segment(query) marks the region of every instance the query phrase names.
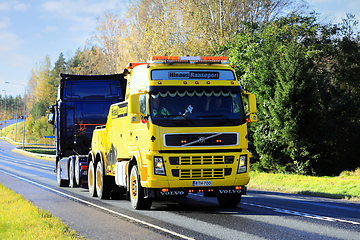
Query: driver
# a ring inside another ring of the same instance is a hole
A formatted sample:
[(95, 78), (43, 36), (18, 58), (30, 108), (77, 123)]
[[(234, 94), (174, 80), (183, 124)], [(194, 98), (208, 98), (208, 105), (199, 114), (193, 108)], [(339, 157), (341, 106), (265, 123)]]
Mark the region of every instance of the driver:
[[(218, 111), (225, 111), (224, 107), (223, 109), (222, 106), (222, 98), (220, 97), (218, 97), (212, 100), (210, 97), (207, 97), (207, 102), (205, 107), (205, 111), (209, 111), (209, 110), (217, 112)], [(210, 104), (211, 102), (212, 106), (210, 106)]]
[(153, 98), (152, 104), (153, 102), (153, 107), (152, 112), (153, 116), (170, 116), (170, 114), (169, 112), (165, 107), (161, 107), (160, 104), (160, 98)]

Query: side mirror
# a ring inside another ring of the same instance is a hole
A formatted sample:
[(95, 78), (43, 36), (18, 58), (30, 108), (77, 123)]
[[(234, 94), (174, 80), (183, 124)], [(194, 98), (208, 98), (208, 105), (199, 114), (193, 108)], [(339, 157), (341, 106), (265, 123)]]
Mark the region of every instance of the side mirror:
[(256, 104), (256, 96), (254, 94), (248, 93), (249, 108), (249, 112), (252, 113), (256, 113), (257, 109)]
[(247, 121), (250, 122), (257, 122), (257, 118), (256, 113), (257, 109), (256, 104), (256, 96), (254, 94), (248, 93), (244, 91), (243, 94), (247, 95), (248, 99), (248, 107), (249, 112), (247, 114)]
[(130, 94), (129, 101), (129, 110), (130, 114), (139, 114), (140, 112), (140, 106), (139, 95), (135, 94), (131, 95)]
[(49, 124), (54, 125), (55, 121), (55, 105), (51, 105), (49, 108), (49, 113), (50, 111), (48, 118), (48, 123), (51, 123)]
[(50, 107), (49, 105), (49, 111), (50, 113), (54, 113), (55, 111), (55, 105), (51, 105)]
[(55, 105), (51, 105), (50, 107), (49, 105), (49, 112), (50, 112), (48, 116), (48, 123), (54, 125), (55, 119)]
[(130, 94), (129, 101), (129, 111), (131, 115), (130, 118), (130, 122), (133, 123), (139, 123), (141, 119), (140, 116), (140, 106), (139, 95), (135, 94), (131, 95)]
[(48, 116), (48, 123), (54, 125), (55, 118), (55, 114), (50, 112)]

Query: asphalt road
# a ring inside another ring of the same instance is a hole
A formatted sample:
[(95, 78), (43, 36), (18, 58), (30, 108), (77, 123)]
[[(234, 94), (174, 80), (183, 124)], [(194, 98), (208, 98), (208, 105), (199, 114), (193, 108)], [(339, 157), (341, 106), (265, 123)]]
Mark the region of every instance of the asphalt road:
[(90, 197), (87, 189), (79, 188), (58, 188), (54, 171), (54, 162), (27, 157), (11, 151), (14, 147), (0, 139), (0, 183), (19, 193), (28, 199), (34, 204), (60, 218), (87, 239), (216, 239), (360, 239), (360, 203), (314, 197), (254, 190), (250, 189), (237, 208), (223, 208), (219, 206), (215, 198), (205, 198), (196, 194), (190, 194), (185, 199), (154, 202), (152, 208), (148, 211), (136, 211), (132, 209), (129, 200), (100, 200)]

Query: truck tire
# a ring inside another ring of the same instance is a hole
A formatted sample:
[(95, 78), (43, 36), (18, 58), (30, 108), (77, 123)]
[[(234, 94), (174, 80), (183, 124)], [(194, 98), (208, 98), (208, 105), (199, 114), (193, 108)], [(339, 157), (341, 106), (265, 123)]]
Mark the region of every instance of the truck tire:
[(57, 165), (57, 171), (56, 169), (57, 177), (57, 182), (59, 187), (68, 187), (69, 185), (69, 180), (61, 179), (60, 172), (61, 174), (60, 166), (60, 162), (58, 162)]
[(143, 188), (140, 183), (140, 177), (138, 173), (138, 168), (135, 164), (132, 168), (130, 176), (130, 200), (133, 208), (137, 210), (143, 210), (150, 209), (152, 203), (152, 199), (144, 198), (144, 192)]
[(241, 195), (221, 195), (216, 197), (220, 206), (225, 207), (232, 207), (230, 208), (237, 207), (241, 200)]
[(96, 171), (96, 189), (97, 195), (99, 199), (109, 199), (111, 191), (112, 186), (111, 185), (109, 180), (108, 182), (108, 178), (105, 175), (102, 162), (100, 160), (97, 164)]
[(71, 156), (70, 160), (71, 158), (69, 166), (69, 177), (70, 187), (73, 188), (77, 187), (79, 185), (76, 182), (75, 177), (75, 173), (76, 175), (75, 170), (76, 168), (74, 164), (76, 164)]
[(88, 171), (88, 186), (89, 192), (92, 197), (96, 197), (96, 179), (94, 162), (92, 161), (89, 162)]

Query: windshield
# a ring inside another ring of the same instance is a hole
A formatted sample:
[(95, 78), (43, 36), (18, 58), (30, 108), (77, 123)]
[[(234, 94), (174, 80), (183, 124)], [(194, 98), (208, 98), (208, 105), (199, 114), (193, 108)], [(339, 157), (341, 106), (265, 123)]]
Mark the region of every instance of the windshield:
[(197, 91), (191, 92), (186, 91), (182, 92), (177, 91), (173, 92), (166, 91), (168, 92), (151, 92), (150, 97), (150, 113), (153, 123), (162, 126), (185, 126), (189, 127), (194, 126), (233, 126), (242, 124), (246, 122), (241, 97), (239, 92), (220, 91), (216, 92)]
[(64, 97), (73, 99), (96, 98), (102, 99), (105, 98), (115, 98), (117, 99), (122, 97), (120, 90), (120, 83), (116, 81), (105, 81), (103, 80), (99, 81), (81, 80), (83, 81), (77, 80), (78, 81), (66, 82), (64, 89)]

